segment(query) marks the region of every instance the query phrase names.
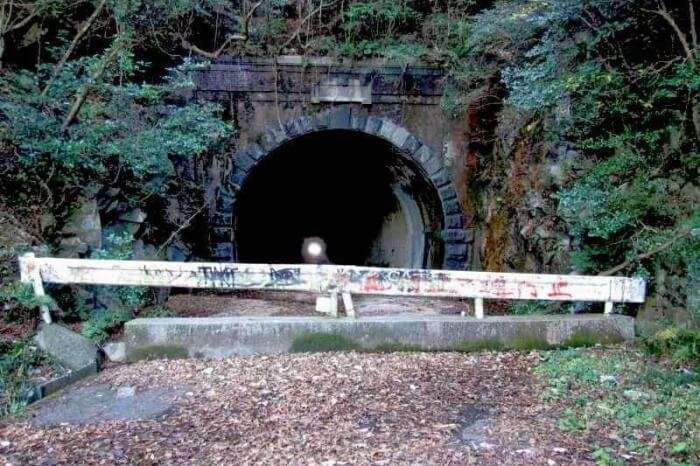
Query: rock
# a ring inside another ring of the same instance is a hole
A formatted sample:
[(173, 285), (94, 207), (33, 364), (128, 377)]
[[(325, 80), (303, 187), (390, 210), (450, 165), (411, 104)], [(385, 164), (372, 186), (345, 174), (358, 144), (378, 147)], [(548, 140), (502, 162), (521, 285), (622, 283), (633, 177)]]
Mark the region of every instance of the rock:
[(609, 375), (601, 375), (599, 378), (599, 382), (602, 384), (617, 384), (617, 380), (615, 376)]
[(117, 391), (116, 397), (119, 398), (127, 398), (132, 397), (134, 396), (136, 392), (136, 388), (133, 386), (125, 386), (123, 387), (119, 387)]
[(41, 349), (52, 356), (66, 366), (73, 370), (77, 370), (82, 369), (88, 366), (93, 366), (96, 372), (98, 366), (99, 358), (98, 348), (93, 342), (69, 329), (58, 324), (53, 323), (43, 325), (35, 337), (34, 340)]
[(129, 235), (134, 236), (141, 227), (144, 222), (146, 218), (146, 215), (141, 209), (137, 208), (129, 211), (119, 217), (119, 222), (123, 230), (129, 233)]
[(110, 361), (115, 362), (126, 362), (126, 346), (124, 342), (111, 342), (103, 345), (103, 350), (106, 356)]
[(94, 200), (86, 200), (81, 204), (77, 210), (72, 213), (62, 230), (63, 237), (76, 237), (92, 249), (100, 249), (102, 245), (102, 227), (97, 202)]
[(88, 252), (89, 248), (88, 244), (84, 242), (78, 237), (72, 237), (68, 238), (60, 239), (58, 246), (58, 257), (73, 258), (85, 255)]
[(150, 260), (158, 258), (156, 245), (149, 244), (145, 243), (141, 240), (138, 240), (133, 243), (133, 260)]
[(102, 245), (102, 227), (97, 202), (94, 200), (86, 200), (72, 213), (61, 231), (63, 238), (59, 241), (58, 252), (58, 257), (78, 257), (86, 254), (91, 250), (101, 249)]

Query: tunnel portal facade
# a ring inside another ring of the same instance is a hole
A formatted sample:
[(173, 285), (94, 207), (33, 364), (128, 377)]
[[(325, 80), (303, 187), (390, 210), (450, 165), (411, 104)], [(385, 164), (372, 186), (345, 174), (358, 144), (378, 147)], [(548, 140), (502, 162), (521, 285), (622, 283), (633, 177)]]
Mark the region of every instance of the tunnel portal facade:
[(212, 166), (206, 189), (212, 207), (208, 219), (213, 259), (246, 262), (279, 263), (301, 262), (301, 246), (305, 237), (322, 237), (327, 244), (329, 261), (339, 264), (395, 267), (468, 269), (470, 243), (469, 222), (462, 208), (454, 180), (454, 161), (459, 141), (439, 106), (444, 77), (439, 70), (431, 68), (402, 69), (387, 66), (343, 65), (323, 60), (317, 63), (299, 62), (293, 57), (279, 57), (276, 63), (271, 60), (226, 59), (196, 73), (197, 90), (194, 98), (216, 100), (225, 105), (238, 133), (236, 147), (231, 148), (230, 155)]

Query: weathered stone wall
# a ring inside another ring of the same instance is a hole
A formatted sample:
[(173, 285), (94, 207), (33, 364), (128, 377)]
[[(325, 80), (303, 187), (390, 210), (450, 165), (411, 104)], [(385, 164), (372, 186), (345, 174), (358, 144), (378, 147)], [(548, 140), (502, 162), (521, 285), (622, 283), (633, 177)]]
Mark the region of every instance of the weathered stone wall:
[(232, 225), (235, 212), (236, 192), (253, 166), (273, 149), (302, 134), (330, 129), (345, 129), (374, 134), (390, 141), (407, 157), (416, 160), (439, 193), (443, 216), (444, 264), (445, 268), (468, 268), (471, 233), (471, 219), (464, 207), (466, 195), (455, 182), (455, 159), (460, 149), (466, 145), (466, 134), (459, 129), (463, 122), (451, 120), (439, 106), (446, 78), (441, 69), (426, 67), (397, 67), (368, 62), (360, 63), (340, 63), (326, 59), (304, 60), (300, 57), (279, 57), (275, 59), (223, 59), (209, 67), (194, 71), (197, 87), (194, 98), (219, 101), (224, 106), (237, 131), (237, 136), (227, 156), (212, 163), (206, 185), (207, 199), (211, 202), (210, 227), (213, 256), (218, 259), (235, 259), (235, 239)]

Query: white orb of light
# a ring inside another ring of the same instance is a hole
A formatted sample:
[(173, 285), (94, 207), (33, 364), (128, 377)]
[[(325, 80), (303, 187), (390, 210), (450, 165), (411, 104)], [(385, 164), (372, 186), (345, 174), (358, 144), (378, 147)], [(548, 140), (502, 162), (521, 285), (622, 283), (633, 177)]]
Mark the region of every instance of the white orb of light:
[(311, 241), (307, 246), (307, 251), (309, 255), (316, 257), (320, 256), (323, 252), (323, 247), (320, 243), (316, 241)]

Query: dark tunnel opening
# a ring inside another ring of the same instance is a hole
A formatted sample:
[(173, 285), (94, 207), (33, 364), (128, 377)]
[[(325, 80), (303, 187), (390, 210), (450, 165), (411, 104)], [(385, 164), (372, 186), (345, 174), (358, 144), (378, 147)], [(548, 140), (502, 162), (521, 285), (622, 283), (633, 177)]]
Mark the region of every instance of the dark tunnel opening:
[(441, 244), (435, 239), (441, 227), (442, 214), (437, 192), (413, 162), (402, 156), (393, 145), (378, 137), (355, 131), (333, 130), (309, 134), (293, 140), (271, 152), (256, 165), (246, 179), (238, 196), (234, 234), (239, 262), (278, 263), (302, 263), (301, 247), (305, 238), (320, 237), (326, 242), (328, 259), (334, 264), (397, 267), (440, 267), (442, 259)]

